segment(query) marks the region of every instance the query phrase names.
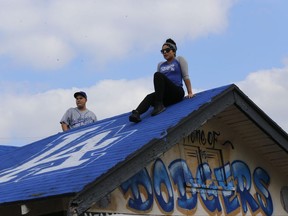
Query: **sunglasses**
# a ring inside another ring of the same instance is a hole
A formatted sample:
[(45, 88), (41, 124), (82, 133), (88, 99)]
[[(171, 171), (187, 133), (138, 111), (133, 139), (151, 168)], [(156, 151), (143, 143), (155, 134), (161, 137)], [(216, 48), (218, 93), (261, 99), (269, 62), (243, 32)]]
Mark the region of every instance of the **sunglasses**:
[(160, 51), (162, 54), (167, 53), (168, 53), (173, 49), (169, 48), (164, 49), (160, 50)]

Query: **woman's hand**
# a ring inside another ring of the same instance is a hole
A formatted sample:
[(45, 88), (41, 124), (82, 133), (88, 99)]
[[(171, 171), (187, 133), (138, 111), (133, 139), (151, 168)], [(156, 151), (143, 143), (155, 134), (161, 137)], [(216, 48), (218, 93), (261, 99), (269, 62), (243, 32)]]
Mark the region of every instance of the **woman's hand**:
[(188, 93), (188, 95), (184, 97), (187, 98), (191, 98), (195, 95), (192, 93)]
[(184, 97), (186, 98), (191, 98), (195, 95), (192, 93), (192, 88), (191, 83), (189, 78), (187, 79), (185, 79), (184, 82), (186, 86), (188, 94), (188, 95)]

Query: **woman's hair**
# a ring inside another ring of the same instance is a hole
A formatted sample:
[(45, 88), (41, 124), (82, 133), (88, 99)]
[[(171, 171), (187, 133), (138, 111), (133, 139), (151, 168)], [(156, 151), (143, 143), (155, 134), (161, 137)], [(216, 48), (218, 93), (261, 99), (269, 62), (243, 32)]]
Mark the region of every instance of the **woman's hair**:
[(176, 54), (177, 49), (177, 45), (176, 45), (175, 41), (170, 38), (166, 40), (166, 42), (162, 45), (166, 45), (169, 46)]

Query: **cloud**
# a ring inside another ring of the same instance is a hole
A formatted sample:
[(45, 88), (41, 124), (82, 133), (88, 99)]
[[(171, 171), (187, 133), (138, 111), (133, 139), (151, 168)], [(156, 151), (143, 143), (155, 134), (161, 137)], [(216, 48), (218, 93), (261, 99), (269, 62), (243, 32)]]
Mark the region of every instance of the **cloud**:
[[(17, 91), (16, 92), (6, 91), (2, 85), (0, 96), (3, 102), (0, 107), (0, 112), (6, 114), (2, 116), (0, 127), (0, 144), (21, 145), (27, 144), (32, 142), (57, 133), (61, 131), (59, 121), (66, 110), (70, 107), (75, 107), (75, 101), (73, 97), (74, 92), (81, 90), (86, 91), (88, 96), (87, 106), (90, 110), (94, 111), (99, 120), (120, 114), (128, 112), (136, 108), (144, 97), (153, 90), (151, 77), (135, 80), (103, 80), (90, 87), (84, 88), (57, 89), (46, 91), (42, 93), (21, 92)], [(285, 98), (288, 91), (288, 67), (253, 72), (242, 81), (235, 84), (269, 116), (285, 130), (288, 131), (288, 124), (287, 113), (288, 103)]]
[(104, 80), (100, 82), (95, 86), (91, 87), (89, 90), (89, 94), (91, 94), (91, 101), (89, 98), (89, 106), (99, 114), (95, 114), (102, 119), (103, 118), (110, 117), (114, 115), (120, 114), (131, 111), (133, 109), (135, 109), (145, 96), (149, 93), (153, 91), (153, 87), (151, 78), (145, 78), (147, 79), (131, 80)]
[(288, 57), (287, 57), (283, 59), (283, 61), (284, 65), (288, 67)]
[(127, 112), (129, 112), (137, 106), (147, 93), (152, 91), (153, 86), (150, 78), (135, 80), (104, 80), (91, 87), (80, 89), (76, 88), (66, 89), (57, 89), (51, 90), (41, 93), (21, 92), (23, 93), (3, 91), (0, 95), (2, 102), (0, 108), (0, 112), (5, 113), (1, 119), (0, 130), (0, 145), (10, 144), (11, 145), (24, 145), (43, 138), (52, 135), (61, 131), (61, 129), (59, 121), (67, 109), (71, 107), (75, 107), (75, 100), (72, 95), (77, 91), (82, 90), (86, 92), (88, 96), (87, 108), (95, 112), (99, 120)]
[[(0, 56), (1, 66), (6, 70), (0, 70), (4, 75), (9, 74), (16, 83), (4, 79), (0, 81), (0, 94), (2, 101), (0, 111), (5, 114), (0, 125), (0, 144), (15, 143), (19, 145), (25, 144), (61, 131), (59, 122), (66, 109), (75, 106), (73, 94), (78, 88), (44, 90), (49, 88), (49, 84), (39, 81), (40, 74), (68, 70), (76, 65), (75, 60), (81, 56), (90, 68), (95, 65), (100, 67), (108, 63), (114, 63), (115, 59), (128, 58), (140, 52), (149, 52), (157, 47), (159, 53), (159, 44), (163, 43), (163, 38), (172, 37), (178, 42), (194, 39), (201, 36), (213, 33), (217, 34), (223, 32), (227, 25), (229, 9), (233, 6), (235, 0), (190, 0), (165, 0), (152, 0), (144, 1), (122, 0), (99, 1), (91, 0), (61, 0), (41, 1), (29, 0), (25, 1), (11, 0), (0, 0)], [(88, 93), (88, 107), (95, 112), (99, 119), (130, 111), (136, 107), (146, 94), (153, 90), (151, 77), (138, 80), (103, 80), (92, 86), (81, 89)], [(35, 77), (31, 77), (35, 72), (39, 73)]]
[(237, 83), (240, 89), (273, 120), (286, 131), (288, 131), (288, 118), (287, 114), (288, 106), (287, 96), (288, 88), (288, 67), (286, 66), (282, 68), (276, 68), (268, 70), (263, 70), (251, 73), (246, 79), (242, 81)]
[[(18, 82), (5, 81), (5, 73), (0, 82), (0, 93), (1, 101), (0, 112), (6, 114), (1, 118), (0, 131), (0, 144), (23, 145), (57, 133), (61, 130), (59, 121), (67, 108), (75, 106), (74, 91), (83, 90), (88, 94), (88, 108), (94, 111), (99, 119), (101, 119), (131, 111), (138, 105), (145, 95), (153, 90), (151, 77), (135, 80), (103, 80), (82, 89), (71, 87), (64, 89), (53, 89), (48, 91), (49, 86), (40, 81), (38, 77), (34, 78), (20, 74), (14, 74), (10, 68), (31, 71), (32, 70), (40, 74), (64, 69), (68, 70), (78, 64), (73, 61), (81, 56), (94, 71), (100, 71), (90, 65), (104, 66), (108, 63), (114, 64), (115, 59), (128, 58), (138, 53), (150, 52), (156, 49), (159, 53), (159, 44), (163, 43), (163, 38), (170, 37), (174, 38), (178, 44), (201, 37), (224, 32), (228, 24), (228, 18), (230, 9), (238, 0), (165, 0), (150, 0), (146, 1), (120, 0), (99, 1), (91, 0), (64, 0), (36, 1), (0, 0), (0, 53), (1, 67), (6, 68), (0, 72), (12, 73)], [(255, 103), (284, 129), (288, 132), (287, 115), (288, 103), (285, 99), (288, 88), (288, 58), (283, 58), (284, 67), (264, 70), (253, 72), (242, 81), (237, 83), (241, 90), (251, 98)], [(21, 82), (21, 75), (27, 80)]]
[(54, 36), (44, 35), (29, 35), (25, 36), (22, 36), (21, 40), (11, 37), (2, 43), (2, 48), (6, 50), (6, 54), (13, 58), (13, 64), (27, 65), (31, 68), (38, 70), (45, 70), (45, 71), (58, 69), (64, 66), (71, 61), (74, 55), (72, 50), (69, 48), (65, 42)]
[(13, 0), (9, 1), (0, 0), (0, 55), (13, 59), (13, 64), (39, 70), (44, 69), (58, 69), (68, 64), (79, 55), (84, 55), (97, 64), (104, 64), (116, 58), (121, 58), (137, 50), (140, 46), (148, 50), (152, 49), (154, 45), (163, 42), (163, 37), (170, 37), (173, 31), (173, 37), (180, 41), (188, 38), (192, 39), (212, 33), (218, 33), (224, 30), (227, 25), (227, 18), (229, 10), (235, 1), (231, 0), (205, 0), (199, 1), (175, 0), (156, 0), (144, 1), (122, 0), (98, 1), (90, 0), (84, 1), (78, 0), (72, 1), (68, 0), (34, 1), (30, 0), (24, 1)]

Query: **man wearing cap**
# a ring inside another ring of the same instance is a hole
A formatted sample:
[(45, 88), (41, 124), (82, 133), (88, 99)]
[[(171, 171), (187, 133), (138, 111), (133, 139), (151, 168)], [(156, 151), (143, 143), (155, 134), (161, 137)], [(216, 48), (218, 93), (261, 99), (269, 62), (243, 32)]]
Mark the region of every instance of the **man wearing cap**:
[(74, 98), (76, 99), (76, 103), (77, 107), (68, 109), (62, 118), (60, 122), (63, 131), (65, 131), (74, 128), (89, 124), (90, 124), (97, 121), (97, 118), (95, 114), (91, 111), (86, 108), (87, 96), (85, 92), (81, 91), (74, 93)]

